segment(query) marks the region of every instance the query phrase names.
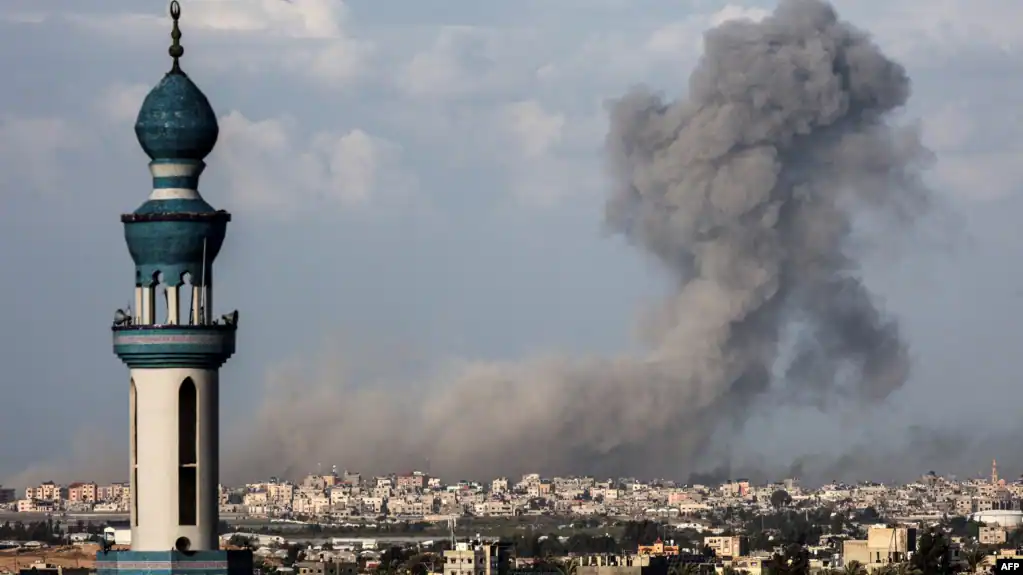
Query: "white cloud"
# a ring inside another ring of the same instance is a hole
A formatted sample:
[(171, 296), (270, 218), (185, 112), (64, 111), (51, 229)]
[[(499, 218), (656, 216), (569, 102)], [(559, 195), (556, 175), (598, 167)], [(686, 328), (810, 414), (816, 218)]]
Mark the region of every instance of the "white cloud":
[(309, 79), (334, 88), (344, 88), (350, 86), (367, 72), (368, 63), (376, 51), (371, 43), (341, 37), (319, 46), (295, 50), (282, 54), (281, 63), (285, 68), (302, 70)]
[(81, 149), (85, 141), (78, 129), (66, 120), (54, 117), (30, 117), (0, 116), (0, 169), (8, 183), (13, 182), (28, 186), (35, 192), (49, 193), (57, 191), (61, 186), (61, 179), (65, 173), (62, 169), (61, 153)]
[(486, 67), (494, 62), (487, 56), (494, 38), (487, 30), (461, 26), (442, 27), (432, 46), (412, 56), (397, 78), (398, 87), (411, 96), (449, 96), (465, 94), (479, 86)]
[(1023, 147), (1018, 146), (1012, 149), (990, 152), (967, 152), (943, 156), (936, 166), (934, 173), (941, 183), (962, 198), (981, 201), (997, 200), (1020, 192), (1023, 185), (1023, 164), (1019, 161), (1023, 153)]
[(544, 43), (549, 39), (539, 28), (495, 28), (472, 26), (441, 26), (426, 47), (409, 55), (407, 50), (398, 57), (404, 61), (393, 84), (403, 95), (413, 98), (447, 99), (486, 95), (500, 97), (512, 92), (527, 89), (536, 81), (551, 76), (556, 67), (550, 60), (551, 54)]
[(210, 163), (225, 173), (227, 185), (237, 202), (251, 209), (286, 215), (308, 209), (351, 207), (366, 204), (376, 200), (383, 190), (391, 197), (413, 192), (415, 179), (400, 168), (401, 148), (356, 128), (345, 133), (319, 132), (307, 139), (301, 137), (294, 121), (286, 118), (252, 121), (236, 110), (220, 119), (221, 137)]
[[(182, 3), (182, 29), (196, 27), (225, 32), (252, 33), (298, 39), (331, 39), (343, 36), (343, 27), (347, 14), (346, 5), (340, 0), (187, 0)], [(121, 15), (113, 20), (111, 25), (129, 18), (137, 24), (145, 22), (152, 26), (167, 27), (167, 15), (130, 13)]]
[(141, 84), (132, 84), (118, 83), (105, 90), (97, 104), (98, 111), (103, 118), (112, 123), (119, 124), (134, 123), (143, 102), (151, 87)]
[(836, 0), (840, 12), (873, 33), (892, 55), (905, 62), (942, 66), (944, 58), (955, 57), (964, 51), (993, 50), (1002, 52), (1019, 53), (1023, 39), (1023, 30), (1016, 24), (1023, 16), (1023, 4), (1015, 0), (936, 0), (923, 3), (910, 0), (894, 0), (887, 2), (864, 2), (860, 0)]
[(973, 200), (994, 200), (1019, 192), (1023, 186), (1023, 164), (1018, 161), (1023, 155), (1023, 147), (1017, 135), (1023, 131), (1023, 120), (1016, 114), (1006, 116), (997, 104), (991, 107), (992, 102), (959, 100), (945, 103), (927, 115), (924, 127), (925, 142), (937, 153), (939, 160), (932, 173), (938, 183), (962, 199)]
[[(554, 206), (580, 187), (590, 188), (599, 177), (599, 149), (603, 135), (603, 112), (589, 108), (603, 99), (619, 95), (635, 82), (645, 82), (673, 94), (683, 90), (688, 71), (702, 50), (703, 31), (735, 18), (762, 19), (769, 11), (746, 5), (744, 0), (696, 2), (695, 10), (673, 22), (641, 14), (621, 27), (613, 10), (543, 3), (543, 19), (526, 27), (444, 26), (361, 30), (356, 39), (345, 4), (338, 0), (184, 0), (183, 17), (187, 66), (205, 66), (198, 74), (250, 72), (268, 86), (283, 83), (282, 73), (298, 76), (332, 88), (349, 88), (374, 71), (373, 58), (398, 62), (385, 82), (404, 100), (385, 99), (396, 109), (377, 110), (371, 101), (357, 104), (382, 119), (404, 144), (428, 146), (438, 165), (492, 167), (503, 172), (504, 186), (514, 198)], [(285, 195), (258, 181), (287, 181), (305, 196), (350, 206), (375, 200), (389, 169), (400, 155), (398, 147), (369, 135), (377, 129), (299, 136), (318, 123), (320, 100), (299, 98), (268, 114), (286, 114), (297, 107), (296, 120), (251, 121), (236, 113), (224, 119), (222, 147), (237, 138), (236, 149), (217, 150), (222, 157), (237, 164), (235, 169), (252, 205), (274, 206)], [(1023, 13), (1023, 5), (1015, 0), (941, 0), (925, 5), (905, 0), (884, 3), (836, 0), (841, 15), (877, 33), (886, 51), (933, 55), (976, 46), (1014, 50), (1023, 36), (1010, 16)], [(932, 95), (947, 108), (926, 114), (928, 142), (940, 153), (934, 174), (964, 198), (1010, 193), (1019, 177), (1011, 159), (1019, 147), (1012, 143), (1020, 127), (1012, 122), (997, 139), (978, 116), (1004, 114), (1006, 103), (979, 105), (947, 99), (957, 95)], [(166, 15), (157, 13), (81, 18), (95, 29), (163, 50), (168, 23)], [(98, 111), (105, 120), (123, 123), (133, 119), (147, 86), (119, 85), (105, 94)], [(585, 9), (589, 19), (602, 12), (607, 25), (565, 26), (572, 12)], [(960, 90), (980, 96), (991, 81), (976, 73)], [(246, 160), (255, 164), (248, 173), (242, 167)], [(400, 41), (381, 41), (387, 33)], [(430, 35), (425, 43), (414, 42), (424, 34)]]
[(592, 190), (599, 185), (600, 172), (598, 144), (600, 140), (600, 129), (595, 126), (596, 118), (581, 115), (570, 118), (564, 113), (550, 111), (538, 100), (524, 100), (505, 105), (496, 118), (497, 129), (506, 136), (497, 141), (495, 149), (489, 152), (501, 158), (507, 174), (511, 194), (520, 204), (544, 208), (556, 207), (567, 199)]
[[(218, 72), (246, 72), (263, 76), (270, 70), (298, 75), (333, 89), (349, 87), (365, 76), (376, 50), (372, 42), (357, 39), (348, 33), (347, 8), (341, 0), (191, 0), (183, 3), (181, 25), (186, 53), (184, 66), (207, 66)], [(131, 12), (114, 15), (62, 14), (65, 18), (93, 32), (139, 45), (156, 46), (155, 38), (159, 38), (160, 48), (164, 48), (170, 18), (164, 14)], [(204, 46), (201, 57), (190, 60), (195, 54), (189, 49), (196, 44)]]
[(753, 7), (745, 7), (732, 4), (728, 4), (720, 10), (710, 15), (709, 22), (710, 26), (715, 27), (729, 21), (738, 20), (750, 20), (758, 23), (769, 15), (770, 11), (765, 9)]
[(528, 158), (536, 158), (548, 153), (551, 149), (561, 138), (565, 123), (564, 114), (546, 112), (541, 104), (535, 100), (525, 100), (508, 105), (505, 109), (506, 126), (519, 145), (522, 154)]
[(681, 20), (670, 23), (656, 29), (648, 37), (645, 46), (648, 51), (658, 56), (675, 58), (686, 57), (695, 57), (702, 53), (704, 30), (718, 26), (728, 21), (744, 19), (759, 22), (771, 12), (758, 8), (750, 8), (732, 4), (728, 4), (716, 12), (707, 14), (695, 14)]

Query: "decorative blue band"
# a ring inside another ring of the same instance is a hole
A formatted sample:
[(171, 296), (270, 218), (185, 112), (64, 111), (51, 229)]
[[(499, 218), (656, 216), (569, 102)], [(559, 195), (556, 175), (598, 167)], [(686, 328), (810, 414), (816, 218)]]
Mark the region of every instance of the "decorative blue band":
[(113, 346), (115, 354), (131, 368), (179, 368), (218, 369), (235, 353), (236, 325), (214, 324), (213, 325), (117, 326), (113, 327)]
[(163, 189), (171, 189), (176, 188), (194, 190), (198, 189), (199, 178), (197, 174), (196, 176), (177, 176), (153, 177), (153, 186), (154, 190)]
[(191, 575), (252, 575), (253, 560), (251, 551), (243, 550), (220, 550), (186, 552), (170, 551), (116, 551), (100, 552), (96, 554), (95, 570), (98, 575), (172, 575), (178, 573), (187, 573)]
[(165, 561), (96, 561), (96, 569), (140, 570), (146, 571), (163, 570), (196, 570), (219, 569), (227, 569), (228, 565), (228, 561), (189, 562), (185, 563), (175, 562), (169, 560)]

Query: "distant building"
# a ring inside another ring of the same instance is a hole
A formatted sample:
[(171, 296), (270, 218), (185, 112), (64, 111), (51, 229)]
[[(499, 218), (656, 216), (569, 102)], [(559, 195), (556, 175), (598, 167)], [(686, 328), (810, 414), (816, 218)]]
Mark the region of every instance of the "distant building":
[(637, 555), (676, 556), (679, 554), (679, 548), (673, 540), (666, 543), (660, 539), (657, 539), (652, 545), (646, 546), (638, 546), (637, 551)]
[(844, 565), (848, 565), (853, 561), (860, 563), (870, 571), (880, 569), (890, 564), (906, 561), (909, 553), (915, 551), (917, 543), (917, 529), (907, 527), (871, 527), (868, 531), (868, 536), (866, 540), (846, 540), (843, 545), (843, 559)]
[(30, 487), (26, 489), (26, 499), (46, 501), (59, 501), (64, 498), (65, 490), (60, 486), (51, 481), (46, 481), (35, 487)]
[(664, 556), (644, 555), (591, 555), (582, 557), (576, 571), (576, 575), (668, 575), (669, 560)]
[(987, 510), (974, 513), (970, 516), (972, 520), (992, 526), (996, 525), (1009, 529), (1015, 529), (1023, 525), (1023, 512), (1011, 510)]
[(91, 482), (85, 483), (78, 482), (70, 484), (67, 489), (68, 497), (68, 501), (75, 503), (95, 503), (98, 499), (98, 488), (97, 484)]
[(704, 545), (714, 551), (715, 555), (721, 559), (747, 556), (748, 551), (748, 538), (745, 536), (714, 536), (714, 537), (704, 537)]
[(476, 540), (456, 543), (455, 548), (443, 552), (444, 562), (443, 575), (498, 575), (501, 565), (500, 548), (497, 543)]
[(130, 546), (132, 539), (132, 531), (130, 525), (126, 524), (112, 524), (104, 528), (103, 535), (103, 539), (108, 543), (116, 545)]
[(358, 565), (354, 563), (333, 562), (321, 561), (306, 561), (294, 564), (295, 572), (299, 575), (358, 575)]
[(770, 562), (770, 558), (760, 557), (744, 557), (735, 557), (731, 563), (730, 567), (736, 571), (741, 572), (745, 572), (751, 575), (760, 575), (768, 570), (768, 566)]

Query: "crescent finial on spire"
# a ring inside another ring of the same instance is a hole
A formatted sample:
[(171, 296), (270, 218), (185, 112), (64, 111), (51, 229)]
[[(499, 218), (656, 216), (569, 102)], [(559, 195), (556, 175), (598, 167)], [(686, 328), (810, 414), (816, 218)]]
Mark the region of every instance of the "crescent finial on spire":
[(170, 14), (173, 22), (173, 26), (171, 34), (172, 44), (168, 51), (173, 60), (171, 73), (182, 73), (179, 63), (179, 60), (183, 54), (184, 50), (180, 43), (181, 33), (179, 26), (179, 22), (181, 10), (178, 0), (172, 0), (170, 4)]

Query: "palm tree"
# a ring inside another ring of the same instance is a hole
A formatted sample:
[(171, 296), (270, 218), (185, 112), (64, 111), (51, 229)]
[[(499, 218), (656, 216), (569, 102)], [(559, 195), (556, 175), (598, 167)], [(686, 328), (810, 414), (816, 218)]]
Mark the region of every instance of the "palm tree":
[(576, 575), (579, 565), (577, 561), (573, 558), (569, 558), (561, 562), (560, 569), (562, 575)]
[(976, 573), (987, 557), (987, 553), (976, 547), (967, 549), (962, 555), (968, 566), (970, 573)]
[(867, 571), (864, 565), (858, 561), (852, 560), (847, 563), (842, 571), (843, 575), (867, 575)]
[(891, 566), (893, 575), (922, 575), (922, 572), (908, 562), (902, 562)]

